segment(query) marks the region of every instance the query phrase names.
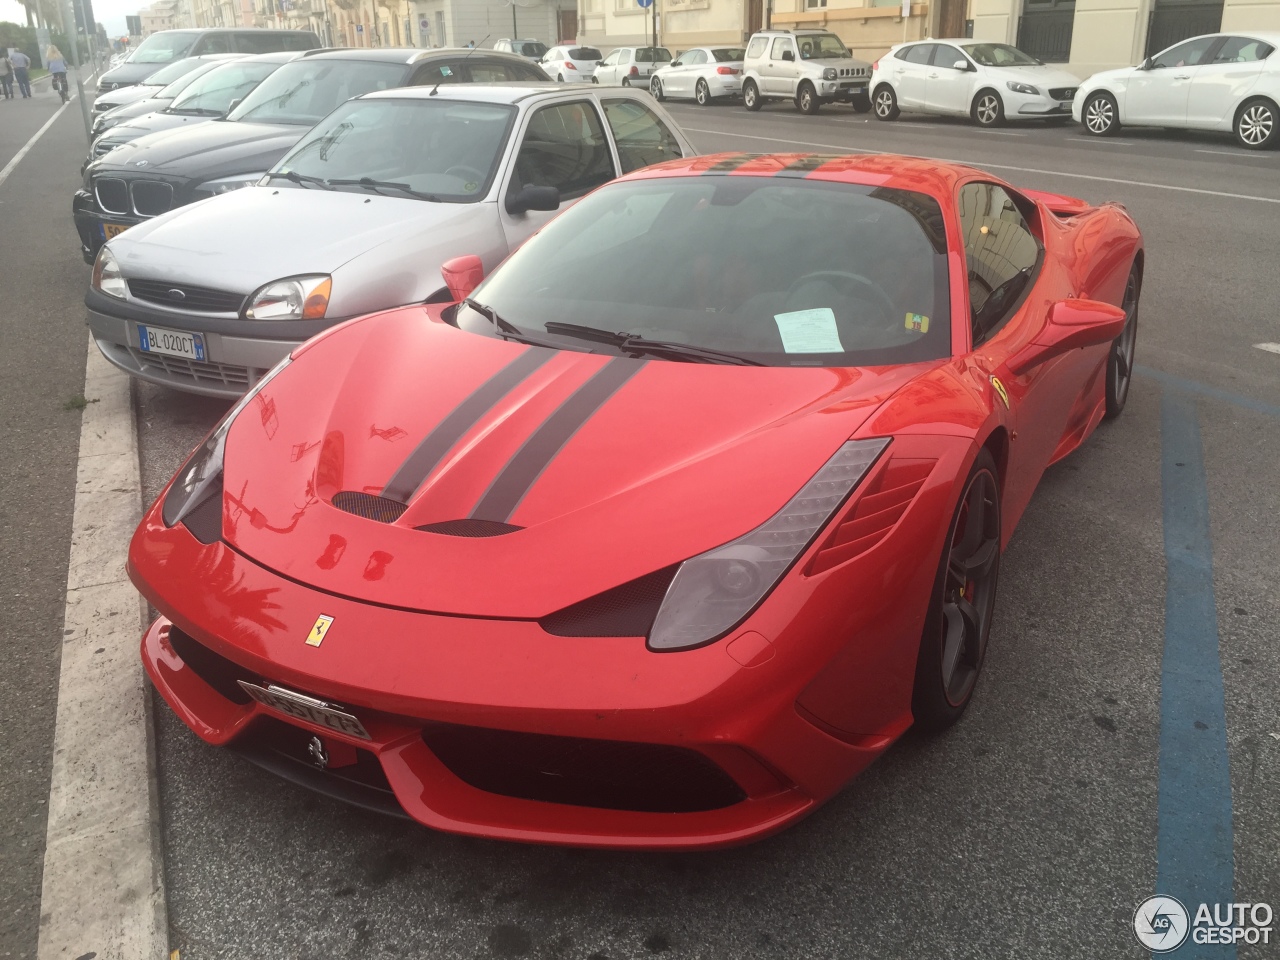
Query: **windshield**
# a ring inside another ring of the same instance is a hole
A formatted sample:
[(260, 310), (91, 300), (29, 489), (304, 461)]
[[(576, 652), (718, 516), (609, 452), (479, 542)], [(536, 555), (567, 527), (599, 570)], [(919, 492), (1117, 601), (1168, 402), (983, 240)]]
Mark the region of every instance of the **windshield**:
[(672, 56), (669, 50), (659, 47), (641, 47), (636, 49), (636, 62), (651, 62), (666, 63), (672, 61)]
[(514, 52), (527, 57), (541, 58), (546, 53), (548, 49), (546, 45), (539, 41), (515, 41), (512, 46)]
[[(556, 339), (547, 322), (565, 322), (719, 351), (773, 366), (848, 366), (911, 362), (950, 356), (949, 295), (942, 213), (935, 199), (915, 192), (818, 181), (734, 175), (615, 182), (582, 199), (532, 237), (474, 292), (473, 299), (539, 339)], [(479, 311), (465, 305), (456, 313), (459, 327), (493, 335), (495, 325)], [(566, 337), (565, 348), (608, 351), (614, 348)]]
[(208, 65), (208, 61), (197, 58), (186, 58), (170, 64), (157, 70), (144, 81), (146, 85), (156, 85), (163, 86), (168, 85), (197, 69)]
[(402, 64), (330, 59), (308, 59), (283, 65), (252, 91), (235, 110), (228, 115), (229, 120), (240, 121), (313, 125), (345, 101), (365, 93), (397, 87), (405, 81), (408, 68)]
[(994, 43), (964, 44), (962, 48), (978, 65), (989, 67), (1028, 66), (1039, 65), (1040, 61), (1010, 45)]
[(196, 58), (190, 58), (182, 63), (194, 63), (196, 68), (189, 71), (179, 78), (166, 86), (155, 94), (156, 99), (175, 99), (201, 78), (224, 65), (226, 61), (202, 61)]
[(713, 48), (711, 52), (716, 62), (732, 62), (744, 60), (745, 54), (744, 48)]
[[(347, 102), (317, 126), (272, 172), (296, 175), (303, 189), (322, 189), (331, 181), (368, 179), (381, 185), (397, 184), (441, 202), (475, 202), (485, 197), (501, 156), (516, 109), (510, 105), (460, 102), (447, 99), (377, 99)], [(339, 186), (345, 190), (374, 192), (369, 184), (352, 183)], [(381, 190), (390, 195), (410, 195), (389, 185)], [(307, 178), (319, 178), (324, 184), (307, 183)]]
[(839, 38), (833, 34), (819, 34), (817, 35), (802, 35), (797, 38), (801, 59), (805, 60), (814, 59), (842, 59), (850, 57), (850, 53)]
[(276, 70), (281, 64), (257, 61), (253, 62), (236, 62), (218, 65), (216, 69), (198, 77), (169, 105), (168, 112), (218, 116), (224, 113), (233, 101), (244, 97), (264, 79)]
[(167, 31), (152, 35), (142, 42), (129, 59), (133, 63), (166, 63), (184, 57), (200, 34), (196, 32), (174, 31)]

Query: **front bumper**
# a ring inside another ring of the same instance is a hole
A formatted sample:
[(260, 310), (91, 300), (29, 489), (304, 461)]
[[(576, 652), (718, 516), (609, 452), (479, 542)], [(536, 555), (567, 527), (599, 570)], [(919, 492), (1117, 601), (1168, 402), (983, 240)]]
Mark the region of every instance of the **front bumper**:
[(1069, 117), (1072, 113), (1072, 101), (1057, 101), (1045, 95), (1028, 95), (1005, 90), (1002, 94), (1004, 99), (1006, 119), (1012, 120), (1021, 119), (1043, 119), (1057, 117)]
[(818, 83), (818, 89), (819, 95), (824, 102), (850, 102), (867, 99), (869, 95), (869, 78), (851, 80), (822, 81)]
[(106, 214), (101, 210), (92, 194), (83, 188), (79, 188), (73, 196), (72, 208), (73, 218), (80, 239), (82, 256), (87, 264), (93, 264), (99, 250), (106, 241), (105, 228), (109, 226), (126, 228), (142, 222), (143, 218), (130, 214)]

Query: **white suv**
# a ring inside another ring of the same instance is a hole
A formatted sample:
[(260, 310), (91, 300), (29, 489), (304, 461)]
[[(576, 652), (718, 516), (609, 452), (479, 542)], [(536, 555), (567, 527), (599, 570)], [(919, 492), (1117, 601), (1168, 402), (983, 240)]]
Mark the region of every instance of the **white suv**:
[(816, 113), (822, 104), (838, 101), (851, 103), (856, 112), (866, 112), (872, 109), (868, 91), (871, 71), (867, 63), (853, 57), (840, 39), (832, 32), (820, 30), (767, 30), (754, 33), (747, 46), (743, 72), (742, 97), (746, 110), (755, 111), (771, 99), (792, 99), (798, 109), (807, 114)]

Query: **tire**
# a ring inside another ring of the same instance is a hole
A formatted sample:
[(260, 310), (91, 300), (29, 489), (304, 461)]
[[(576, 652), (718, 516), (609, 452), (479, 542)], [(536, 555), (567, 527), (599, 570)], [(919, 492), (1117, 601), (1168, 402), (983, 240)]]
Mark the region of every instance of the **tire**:
[[(949, 526), (926, 618), (916, 668), (912, 705), (916, 728), (926, 733), (940, 733), (959, 720), (971, 700), (987, 649), (998, 578), (1000, 555), (1001, 516), (998, 475), (993, 457), (985, 447), (979, 454), (965, 482)], [(970, 526), (979, 500), (983, 511), (971, 534)]]
[(801, 112), (807, 115), (814, 115), (820, 110), (821, 103), (811, 83), (803, 82), (798, 88), (795, 99), (795, 105)]
[(631, 87), (630, 77), (628, 76), (623, 78), (621, 85), (627, 88)]
[(1086, 101), (1082, 110), (1082, 123), (1085, 133), (1094, 136), (1111, 136), (1119, 131), (1118, 106), (1114, 98), (1108, 92), (1102, 91), (1092, 94)]
[(591, 83), (596, 85), (600, 84), (598, 78), (593, 75), (591, 79)]
[(650, 87), (650, 91), (655, 100), (662, 102), (665, 100), (661, 80), (656, 77), (651, 80)]
[(1126, 324), (1121, 334), (1112, 344), (1107, 363), (1106, 378), (1106, 400), (1105, 419), (1114, 419), (1120, 415), (1125, 406), (1132, 379), (1138, 327), (1138, 310), (1142, 279), (1139, 267), (1135, 263), (1128, 278), (1122, 306), (1127, 315)]
[(1244, 148), (1257, 150), (1267, 149), (1275, 145), (1280, 138), (1280, 111), (1276, 103), (1266, 98), (1258, 97), (1245, 102), (1238, 111), (1233, 127), (1237, 142)]
[(870, 96), (863, 96), (854, 99), (851, 103), (852, 109), (859, 114), (864, 114), (870, 111), (872, 107)]
[(979, 92), (976, 96), (971, 107), (971, 117), (978, 126), (990, 128), (1004, 125), (1004, 110), (1002, 101), (999, 95), (995, 90), (988, 88)]
[(762, 105), (762, 100), (756, 83), (752, 80), (746, 80), (743, 85), (743, 104), (746, 110), (753, 112), (758, 111)]
[[(557, 76), (557, 83), (564, 83), (565, 81), (564, 75), (562, 73)], [(595, 79), (593, 76), (593, 80)]]
[(705, 81), (700, 79), (697, 82), (695, 89), (695, 100), (699, 106), (709, 106), (712, 102), (712, 98), (710, 92), (709, 87)]
[(895, 120), (901, 115), (893, 88), (887, 84), (882, 84), (875, 92), (873, 103), (875, 116), (878, 120), (889, 121)]

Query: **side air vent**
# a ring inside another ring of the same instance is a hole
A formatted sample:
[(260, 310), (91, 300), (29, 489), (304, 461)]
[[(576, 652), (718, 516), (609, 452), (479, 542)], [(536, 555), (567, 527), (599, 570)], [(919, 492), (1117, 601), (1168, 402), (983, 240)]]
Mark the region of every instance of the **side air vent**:
[(931, 473), (936, 461), (931, 459), (894, 458), (860, 497), (854, 507), (837, 526), (811, 562), (806, 573), (812, 575), (828, 569), (859, 555), (878, 544), (902, 516)]
[(603, 637), (647, 637), (668, 588), (680, 564), (676, 564), (628, 582), (548, 615), (539, 622), (543, 630), (555, 636), (576, 637), (590, 636)]
[(416, 530), (448, 536), (470, 538), (485, 538), (499, 536), (523, 529), (523, 527), (506, 523), (479, 519), (466, 518), (455, 520), (443, 521), (416, 527)]
[(398, 501), (357, 491), (340, 491), (332, 498), (332, 504), (339, 509), (363, 518), (385, 523), (391, 523), (398, 519), (407, 509), (407, 505)]
[(206, 545), (214, 543), (222, 539), (223, 499), (223, 489), (220, 477), (215, 490), (211, 492), (207, 499), (189, 513), (181, 522), (196, 539)]

